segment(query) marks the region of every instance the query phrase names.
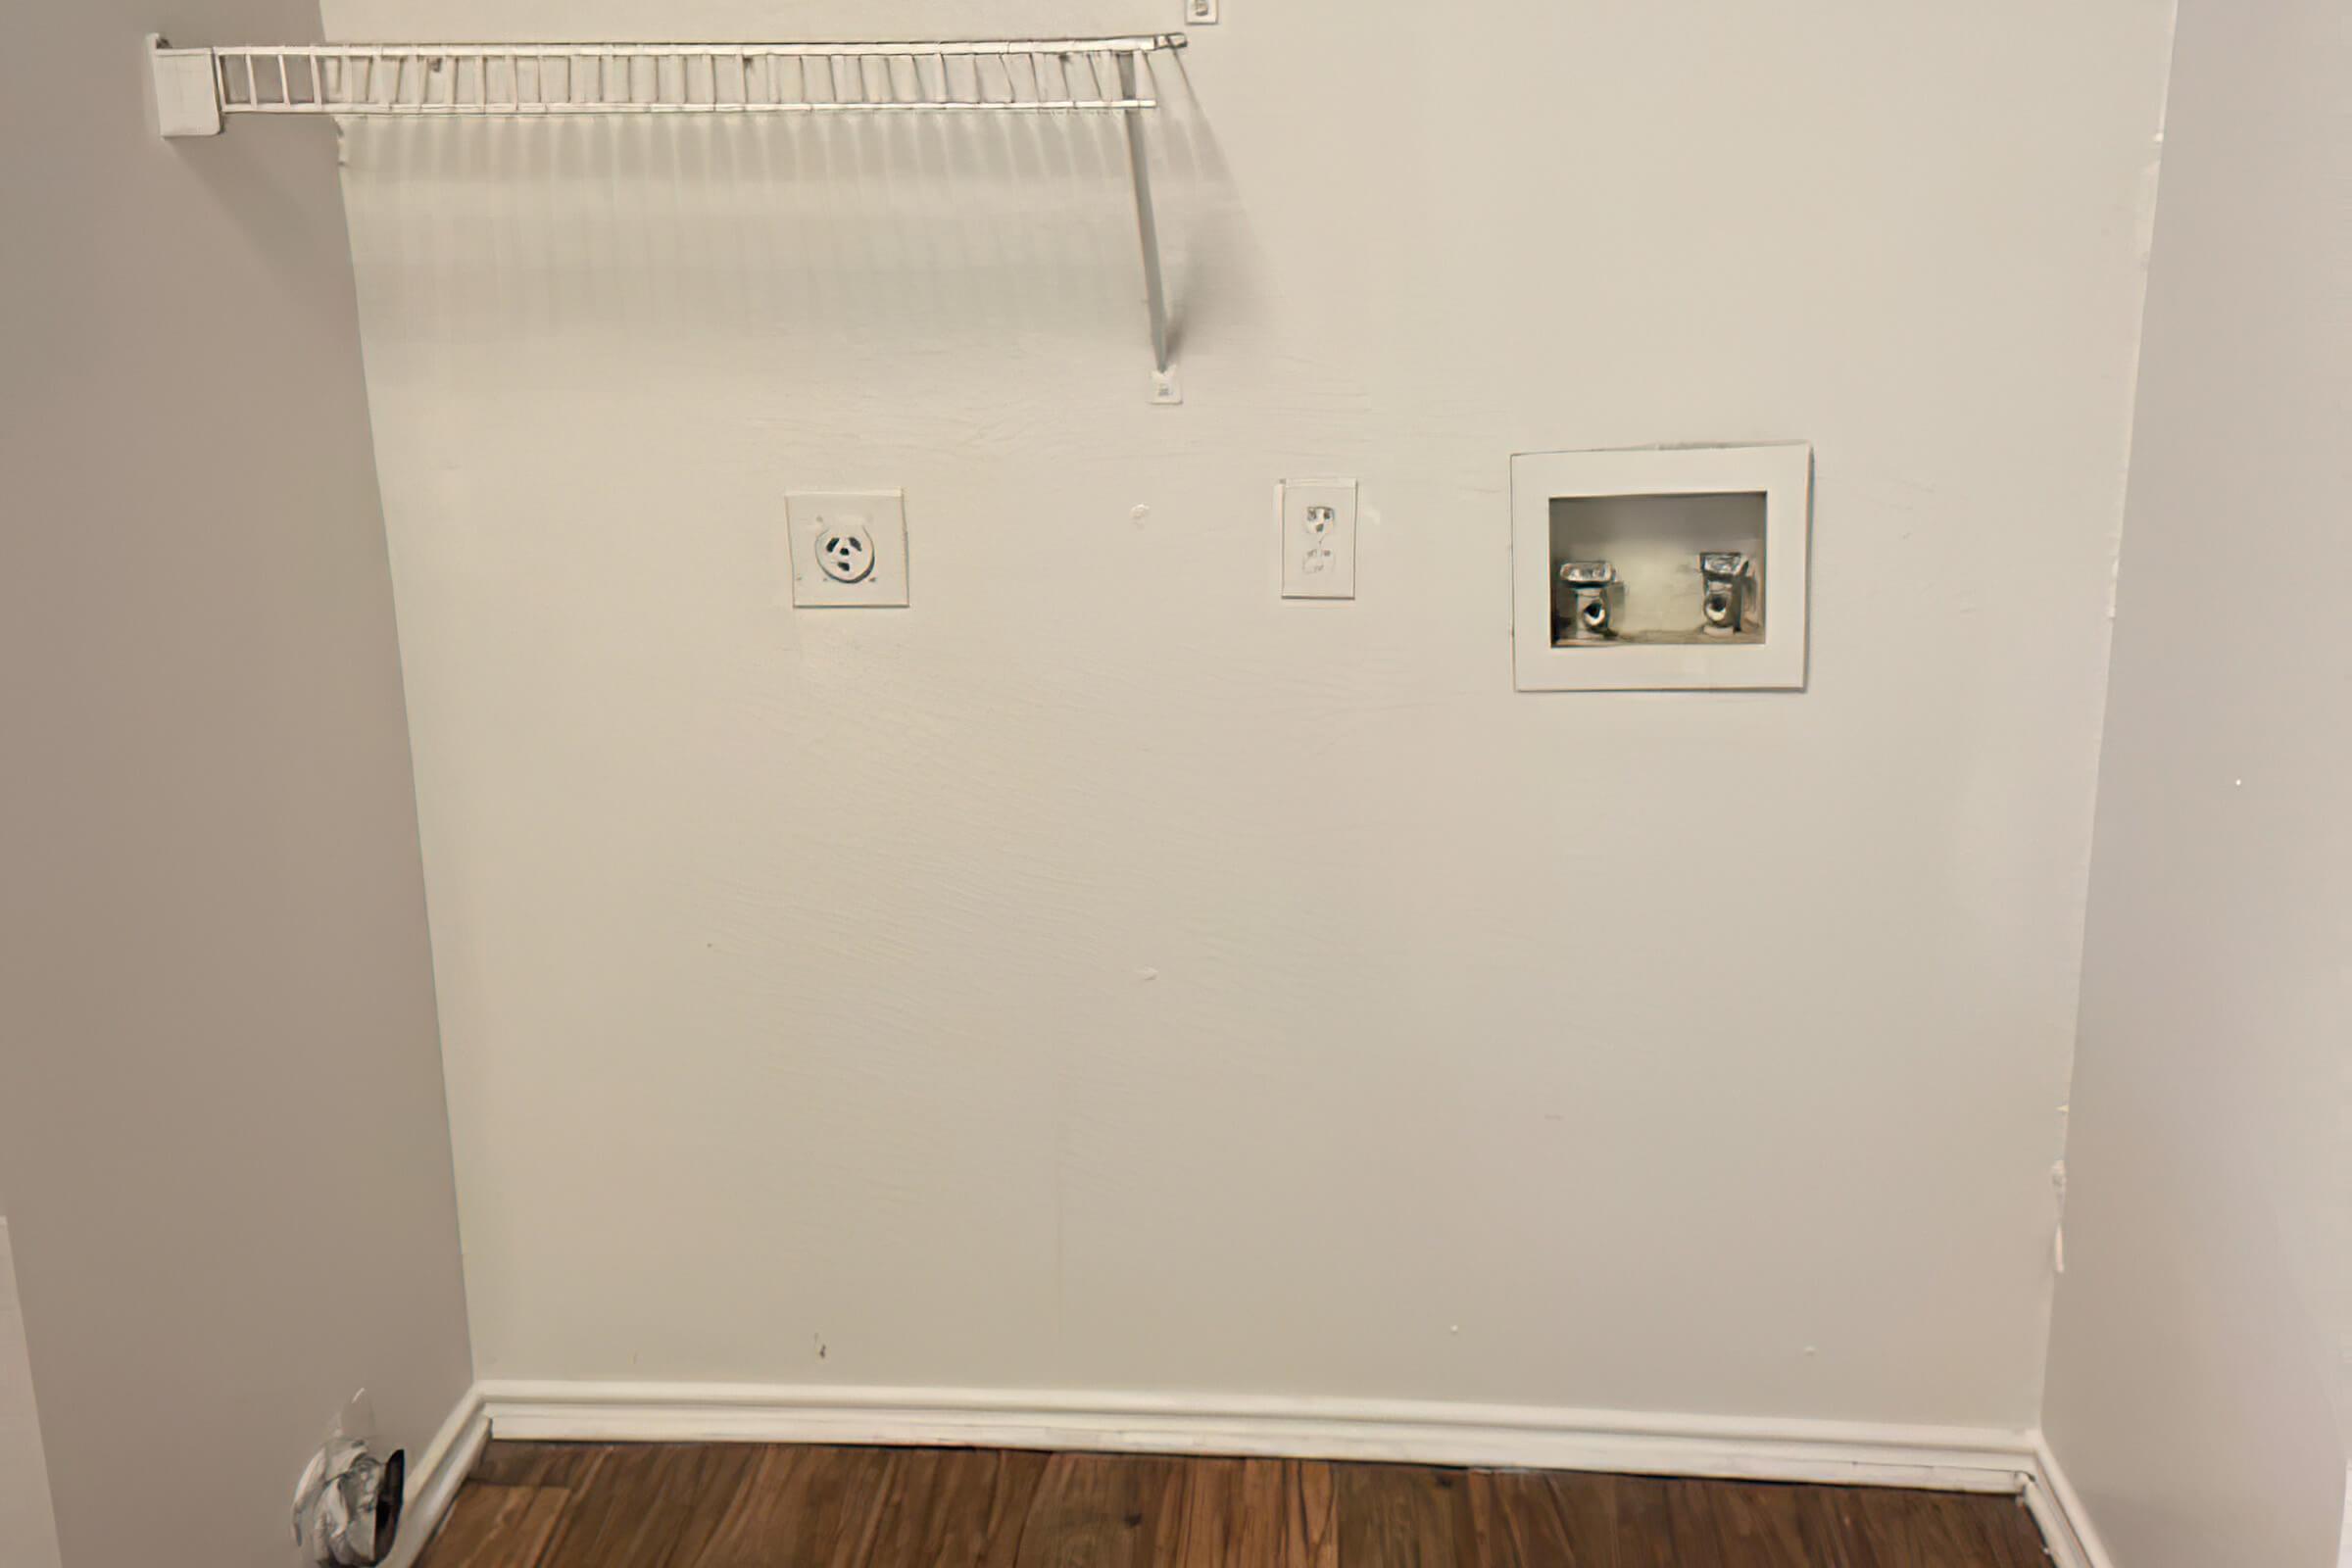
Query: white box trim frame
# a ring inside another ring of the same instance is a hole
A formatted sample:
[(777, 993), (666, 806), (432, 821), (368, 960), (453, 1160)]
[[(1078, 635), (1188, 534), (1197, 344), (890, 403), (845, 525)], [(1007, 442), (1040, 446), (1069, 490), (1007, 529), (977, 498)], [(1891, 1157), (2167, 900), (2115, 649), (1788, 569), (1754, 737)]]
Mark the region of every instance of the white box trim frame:
[[(1511, 463), (1514, 677), (1519, 691), (1802, 689), (1806, 683), (1812, 450), (1808, 442), (1675, 447), (1516, 454)], [(1550, 503), (1559, 498), (1695, 495), (1760, 492), (1765, 498), (1765, 638), (1761, 643), (1673, 644), (1635, 642), (1555, 647), (1552, 642)]]

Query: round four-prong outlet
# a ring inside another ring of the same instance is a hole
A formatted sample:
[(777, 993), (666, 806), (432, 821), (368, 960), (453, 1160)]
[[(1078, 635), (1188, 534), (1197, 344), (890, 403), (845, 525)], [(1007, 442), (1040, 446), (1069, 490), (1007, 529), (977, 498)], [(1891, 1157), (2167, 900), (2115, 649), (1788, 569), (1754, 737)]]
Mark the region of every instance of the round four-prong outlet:
[(852, 516), (829, 522), (819, 531), (816, 541), (816, 555), (819, 567), (827, 577), (845, 584), (863, 582), (873, 571), (876, 558), (872, 539), (861, 518)]

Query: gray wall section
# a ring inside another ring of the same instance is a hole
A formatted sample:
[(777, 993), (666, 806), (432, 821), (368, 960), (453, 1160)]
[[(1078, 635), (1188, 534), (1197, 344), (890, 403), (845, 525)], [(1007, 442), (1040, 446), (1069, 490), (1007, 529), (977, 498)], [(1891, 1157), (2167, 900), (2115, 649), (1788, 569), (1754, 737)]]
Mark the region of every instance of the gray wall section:
[(5, 703), (0, 827), (0, 1208), (10, 1220), (66, 1568), (171, 1561), (191, 1568), (244, 1568), (292, 1561), (286, 1512), (298, 1468), (346, 1396), (366, 1385), (391, 1440), (421, 1447), (465, 1392), (470, 1366), (404, 708), (332, 130), (323, 125), (244, 126), (218, 140), (165, 144), (145, 129), (140, 33), (156, 25), (189, 43), (316, 36), (316, 5), (288, 0), (81, 1), (15, 7), (0, 63), (9, 134), (0, 140), (0, 701)]
[(2181, 7), (2150, 282), (2096, 835), (2070, 1157), (2069, 1269), (2057, 1294), (2044, 1430), (2121, 1568), (2318, 1568), (2334, 1563), (2344, 1451), (2331, 1397), (2342, 1323), (2347, 1047), (2352, 1041), (2352, 813), (2345, 808), (2352, 766), (2352, 624), (2340, 611), (2352, 423), (2352, 124), (2347, 12), (2339, 0), (2189, 0)]

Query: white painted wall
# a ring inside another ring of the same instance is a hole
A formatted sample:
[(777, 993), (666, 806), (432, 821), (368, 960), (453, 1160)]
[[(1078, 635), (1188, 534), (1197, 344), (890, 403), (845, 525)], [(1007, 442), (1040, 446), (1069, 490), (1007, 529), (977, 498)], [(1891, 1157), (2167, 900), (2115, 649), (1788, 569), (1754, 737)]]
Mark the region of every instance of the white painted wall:
[(16, 1568), (60, 1568), (59, 1545), (46, 1463), (6, 1220), (0, 1217), (0, 1560)]
[[(1160, 153), (1189, 402), (1149, 408), (1140, 283), (1116, 128), (1097, 122), (371, 126), (353, 133), (346, 176), (411, 709), (478, 1366), (484, 1374), (1319, 1393), (2006, 1425), (2035, 1414), (2114, 559), (2169, 4), (1636, 7), (1509, 0), (1480, 10), (1235, 2), (1171, 79)], [(1510, 690), (1507, 458), (1513, 450), (1773, 437), (1817, 443), (1812, 689), (1802, 696), (1543, 697)], [(794, 615), (771, 554), (788, 487), (902, 486), (908, 492), (915, 609)], [(341, 2), (330, 33), (881, 30), (895, 9)], [(1336, 608), (1276, 600), (1275, 480), (1335, 472), (1364, 481), (1360, 601)], [(1743, 882), (1711, 894), (1729, 834)]]
[[(317, 36), (316, 0), (84, 0), (11, 8), (0, 62), (0, 1179), (58, 1536), (69, 1568), (277, 1568), (296, 1559), (288, 1509), (301, 1469), (356, 1388), (370, 1390), (384, 1441), (418, 1456), (469, 1387), (470, 1351), (396, 634), (333, 134), (325, 125), (246, 126), (214, 140), (166, 142), (146, 127), (144, 33), (160, 26), (190, 42)], [(0, 1565), (24, 1564), (0, 1526)]]
[[(2096, 842), (2070, 1161), (2069, 1270), (2057, 1295), (2044, 1426), (2120, 1568), (2203, 1568), (2220, 1562), (2318, 1568), (2336, 1561), (2345, 1459), (2341, 1377), (2352, 1164), (2352, 836), (2345, 810), (2352, 647), (2327, 599), (2352, 478), (2344, 432), (2352, 421), (2352, 15), (2332, 0), (2251, 7), (2188, 0), (2181, 9), (2148, 305)], [(2258, 584), (2296, 584), (2291, 603), (2262, 607)]]

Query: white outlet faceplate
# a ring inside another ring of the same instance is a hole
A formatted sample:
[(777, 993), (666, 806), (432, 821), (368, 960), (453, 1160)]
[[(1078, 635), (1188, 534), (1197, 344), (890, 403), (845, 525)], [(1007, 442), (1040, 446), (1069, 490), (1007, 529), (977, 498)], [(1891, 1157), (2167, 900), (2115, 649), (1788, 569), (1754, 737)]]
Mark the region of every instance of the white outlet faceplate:
[(1353, 480), (1284, 481), (1279, 488), (1282, 564), (1282, 594), (1284, 598), (1353, 600), (1356, 590), (1357, 487)]
[(1219, 22), (1219, 0), (1186, 0), (1185, 12), (1187, 22), (1192, 24), (1213, 24)]
[(873, 492), (804, 492), (787, 494), (787, 531), (792, 603), (801, 608), (889, 608), (908, 605), (908, 554), (903, 491)]

